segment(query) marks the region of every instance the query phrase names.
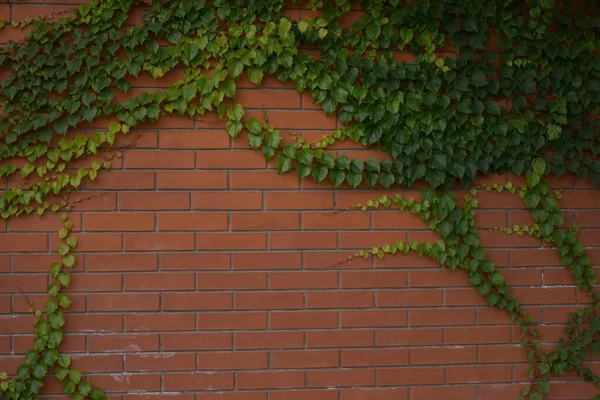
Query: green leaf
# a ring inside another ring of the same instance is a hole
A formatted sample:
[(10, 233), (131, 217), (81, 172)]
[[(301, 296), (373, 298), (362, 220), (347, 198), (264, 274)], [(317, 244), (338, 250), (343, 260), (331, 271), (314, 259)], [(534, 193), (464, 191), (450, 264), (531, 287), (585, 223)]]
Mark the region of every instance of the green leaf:
[(251, 120), (246, 123), (246, 128), (252, 133), (258, 135), (262, 133), (262, 123), (255, 117), (254, 116)]
[(237, 137), (237, 136), (241, 131), (243, 127), (242, 123), (240, 121), (230, 120), (227, 123), (226, 128), (227, 132), (233, 137)]
[(43, 352), (45, 353), (42, 356), (42, 358), (46, 364), (52, 367), (58, 358), (58, 352), (53, 349), (49, 349)]
[(345, 172), (337, 169), (332, 169), (329, 175), (330, 179), (335, 187), (337, 187), (341, 185), (344, 181), (346, 177), (346, 176)]
[(68, 354), (61, 354), (58, 358), (58, 362), (60, 366), (64, 368), (68, 368), (70, 366), (71, 360), (71, 356)]
[(380, 165), (379, 161), (373, 158), (369, 158), (367, 161), (366, 165), (365, 163), (366, 170), (376, 172), (380, 172)]
[(298, 28), (301, 33), (305, 33), (309, 26), (309, 24), (305, 21), (300, 21), (298, 24)]
[(549, 383), (548, 381), (537, 381), (535, 385), (541, 394), (544, 395), (548, 394), (550, 390)]
[(82, 375), (80, 371), (76, 369), (71, 369), (69, 372), (69, 377), (74, 383), (78, 384), (81, 380)]
[(362, 182), (363, 177), (362, 173), (350, 172), (347, 177), (347, 181), (349, 185), (355, 188)]
[(532, 164), (534, 172), (535, 172), (541, 176), (543, 176), (546, 168), (546, 164), (543, 158), (537, 158), (533, 160)]
[(365, 31), (367, 40), (371, 41), (373, 42), (377, 40), (381, 32), (381, 25), (375, 22), (374, 22), (367, 26), (367, 27)]
[(313, 155), (312, 153), (309, 149), (305, 148), (303, 149), (298, 151), (297, 154), (297, 158), (298, 162), (299, 162), (306, 165), (311, 165), (313, 161)]
[(323, 181), (327, 176), (328, 174), (328, 170), (325, 166), (318, 164), (313, 165), (312, 175), (318, 183), (319, 182)]
[(260, 85), (263, 79), (263, 70), (259, 68), (248, 68), (247, 72), (249, 80), (253, 83), (257, 85)]
[(279, 173), (283, 173), (289, 171), (291, 167), (292, 159), (284, 155), (279, 155), (277, 159), (277, 165), (278, 171)]
[(476, 87), (481, 87), (486, 85), (487, 84), (487, 80), (485, 75), (482, 71), (478, 70), (471, 75), (470, 79), (469, 79), (471, 84)]
[(541, 199), (540, 195), (536, 192), (532, 190), (529, 190), (525, 196), (524, 200), (527, 207), (531, 209), (535, 208), (539, 204)]
[(297, 170), (300, 178), (303, 178), (310, 175), (312, 170), (312, 165), (310, 165), (304, 164), (299, 162), (296, 167)]
[(226, 113), (229, 118), (235, 121), (240, 121), (244, 115), (244, 111), (243, 107), (239, 104), (235, 104), (234, 106), (228, 108)]

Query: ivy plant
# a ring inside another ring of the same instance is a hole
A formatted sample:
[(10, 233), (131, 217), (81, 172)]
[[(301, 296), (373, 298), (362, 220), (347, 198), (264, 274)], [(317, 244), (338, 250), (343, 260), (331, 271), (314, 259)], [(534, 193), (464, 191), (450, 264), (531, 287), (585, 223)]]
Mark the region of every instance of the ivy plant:
[[(420, 216), (443, 239), (435, 243), (399, 242), (360, 252), (350, 258), (413, 252), (436, 260), (451, 269), (466, 269), (469, 283), (494, 307), (505, 310), (523, 333), (521, 344), (529, 357), (531, 384), (521, 394), (531, 400), (545, 399), (550, 390), (550, 379), (573, 370), (600, 388), (600, 379), (584, 363), (592, 355), (600, 355), (600, 300), (590, 260), (577, 236), (577, 227), (564, 228), (564, 216), (559, 206), (560, 192), (549, 192), (546, 176), (572, 173), (600, 184), (600, 122), (598, 118), (600, 101), (600, 17), (593, 1), (497, 0), (482, 2), (463, 0), (359, 0), (363, 15), (349, 26), (343, 21), (354, 5), (348, 0), (310, 0), (308, 7), (321, 10), (316, 16), (298, 21), (283, 16), (284, 0), (153, 0), (148, 4), (135, 0), (90, 0), (68, 17), (10, 22), (14, 26), (31, 26), (25, 40), (0, 48), (0, 66), (11, 70), (0, 89), (0, 177), (16, 183), (0, 194), (0, 218), (9, 219), (32, 213), (62, 212), (58, 261), (50, 266), (49, 299), (42, 310), (30, 310), (36, 316), (34, 345), (15, 374), (0, 374), (0, 399), (30, 399), (39, 395), (46, 376), (52, 372), (72, 399), (106, 399), (102, 389), (92, 387), (72, 365), (69, 356), (59, 352), (70, 298), (62, 290), (70, 285), (75, 258), (70, 252), (77, 244), (68, 215), (73, 205), (68, 195), (88, 180), (94, 181), (124, 149), (114, 149), (115, 140), (140, 125), (173, 113), (193, 118), (214, 112), (222, 119), (230, 136), (245, 136), (250, 146), (269, 160), (275, 158), (279, 173), (295, 170), (299, 177), (339, 185), (398, 188), (426, 182), (421, 199), (381, 197), (357, 208), (399, 207)], [(563, 338), (551, 350), (540, 344), (537, 324), (510, 293), (502, 274), (486, 255), (474, 223), (479, 188), (520, 195), (536, 221), (533, 226), (497, 227), (508, 234), (533, 235), (555, 246), (575, 282), (590, 299), (588, 307), (570, 314)], [(268, 75), (294, 84), (298, 91), (308, 92), (327, 114), (335, 115), (344, 126), (312, 144), (296, 136), (292, 144), (282, 145), (282, 132), (265, 120), (246, 118), (244, 108), (235, 101), (237, 86), (243, 75), (258, 86)], [(177, 67), (184, 70), (183, 78), (161, 92), (141, 93), (121, 102), (115, 100), (142, 73), (158, 80)], [(348, 139), (389, 154), (383, 161), (335, 156), (328, 147)], [(472, 187), (476, 176), (509, 172), (527, 177), (527, 184), (518, 189), (513, 184)], [(100, 118), (111, 118), (108, 128), (89, 135), (67, 135), (73, 129)], [(145, 6), (142, 24), (126, 26), (132, 6)], [(458, 184), (470, 189), (460, 208), (451, 189)], [(73, 169), (72, 162), (89, 159), (88, 168)], [(313, 48), (318, 58), (300, 49)], [(408, 53), (415, 58), (400, 62)]]

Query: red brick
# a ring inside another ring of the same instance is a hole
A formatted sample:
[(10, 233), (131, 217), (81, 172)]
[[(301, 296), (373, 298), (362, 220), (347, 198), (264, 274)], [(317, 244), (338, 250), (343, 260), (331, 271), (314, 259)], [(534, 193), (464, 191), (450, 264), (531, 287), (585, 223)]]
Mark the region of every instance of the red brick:
[(369, 308), (374, 306), (374, 292), (370, 291), (311, 291), (306, 294), (307, 308), (321, 309), (340, 308)]
[(122, 272), (127, 271), (154, 271), (158, 269), (158, 258), (156, 254), (144, 253), (146, 254), (117, 253), (113, 254), (103, 253), (98, 254), (86, 254), (86, 266), (88, 271), (118, 271)]
[(581, 228), (597, 228), (600, 224), (600, 210), (581, 210), (576, 212), (576, 224)]
[[(84, 233), (77, 235), (78, 240), (77, 247), (72, 251), (79, 252), (104, 251), (122, 251), (122, 235), (119, 233)], [(60, 244), (58, 236), (50, 236), (51, 242), (50, 244), (51, 250), (57, 250)]]
[(209, 213), (187, 212), (172, 212), (168, 213), (158, 213), (158, 231), (209, 231), (228, 230), (228, 216), (224, 213)]
[(72, 357), (73, 362), (77, 364), (79, 369), (84, 373), (97, 372), (121, 372), (123, 364), (123, 355), (117, 354), (73, 354)]
[(193, 194), (193, 209), (198, 210), (262, 210), (262, 193), (250, 192), (197, 192)]
[(406, 233), (401, 231), (387, 232), (378, 231), (360, 232), (346, 232), (342, 231), (340, 234), (340, 248), (347, 249), (358, 249), (362, 250), (369, 249), (373, 247), (380, 247), (386, 244), (394, 244), (400, 240), (406, 241)]
[(231, 189), (235, 190), (246, 189), (299, 189), (299, 182), (297, 177), (292, 174), (279, 175), (274, 171), (230, 171)]
[(369, 347), (374, 345), (374, 336), (373, 331), (367, 330), (326, 330), (324, 331), (311, 331), (307, 332), (307, 348), (328, 348), (361, 347)]
[(440, 387), (416, 387), (411, 389), (411, 400), (436, 400), (459, 399), (475, 399), (477, 395), (477, 390), (475, 386), (444, 386)]
[(135, 392), (131, 394), (126, 394), (124, 398), (127, 400), (195, 400), (195, 395), (193, 394), (170, 393), (152, 394), (136, 394)]
[(304, 212), (302, 218), (302, 225), (303, 229), (314, 230), (329, 230), (352, 229), (369, 229), (370, 225), (370, 219), (368, 214), (360, 212), (337, 213), (327, 212)]
[(251, 293), (240, 293), (235, 296), (234, 308), (240, 310), (267, 310), (290, 309), (298, 309), (303, 308), (304, 301), (304, 297), (302, 293), (292, 292), (253, 292)]
[(320, 249), (337, 248), (337, 233), (333, 232), (272, 232), (269, 237), (270, 249)]
[(442, 328), (412, 328), (377, 330), (377, 342), (378, 346), (424, 346), (441, 345), (444, 333)]
[(333, 350), (293, 350), (289, 351), (275, 351), (271, 352), (271, 368), (282, 369), (290, 368), (294, 369), (301, 368), (333, 368), (339, 366), (339, 351)]
[(172, 193), (138, 192), (125, 192), (120, 194), (119, 201), (121, 210), (177, 210), (190, 210), (190, 193), (180, 193), (178, 192)]
[(179, 290), (194, 290), (194, 273), (169, 273), (161, 272), (159, 273), (131, 273), (125, 275), (125, 291), (156, 291)]
[(342, 391), (342, 400), (408, 400), (408, 388), (378, 388), (376, 389), (346, 389)]
[(334, 196), (333, 192), (312, 192), (308, 193), (304, 192), (266, 192), (266, 208), (272, 210), (297, 210), (320, 209), (324, 209), (328, 210), (332, 208), (334, 203)]
[(69, 16), (74, 8), (74, 6), (56, 5), (46, 5), (42, 6), (25, 4), (27, 5), (12, 4), (12, 19), (20, 21), (30, 18), (33, 19), (54, 14), (64, 18)]
[(170, 373), (164, 374), (163, 379), (164, 390), (171, 391), (205, 390), (229, 390), (233, 389), (234, 383), (234, 378), (233, 373), (225, 372), (214, 372), (208, 373), (198, 372)]
[(341, 288), (397, 288), (406, 287), (407, 283), (406, 272), (402, 271), (341, 271)]
[(375, 327), (404, 326), (407, 324), (407, 311), (403, 310), (358, 310), (354, 311), (341, 311), (341, 325), (343, 328), (354, 327), (364, 327), (362, 328)]
[(453, 366), (447, 368), (447, 383), (456, 384), (478, 382), (511, 382), (511, 365), (495, 366), (480, 365), (476, 367), (462, 366)]
[(230, 136), (224, 131), (187, 131), (165, 130), (160, 132), (159, 143), (159, 147), (165, 149), (224, 149), (229, 148)]
[(342, 350), (342, 367), (365, 367), (388, 366), (392, 366), (409, 365), (409, 353), (408, 349), (368, 349), (366, 350)]
[(175, 250), (193, 250), (195, 247), (194, 233), (132, 233), (124, 235), (124, 244), (125, 250), (130, 251)]
[(198, 313), (198, 330), (250, 330), (267, 329), (267, 312), (220, 312), (212, 313)]
[(88, 297), (88, 311), (104, 311), (108, 310), (113, 311), (159, 311), (159, 294), (90, 294)]
[[(304, 251), (304, 267), (307, 269), (329, 269), (341, 266), (346, 269), (363, 269), (372, 268), (372, 259), (366, 260), (361, 257), (354, 257), (355, 252), (347, 251)], [(345, 260), (349, 256), (353, 256), (352, 260)]]
[(237, 252), (233, 254), (233, 270), (262, 270), (293, 269), (301, 269), (301, 253), (297, 252), (269, 252), (257, 252), (239, 253)]
[(197, 159), (196, 166), (199, 169), (218, 169), (222, 170), (237, 169), (262, 169), (266, 168), (267, 163), (262, 153), (254, 150), (225, 150), (223, 151), (210, 150), (206, 151), (198, 151), (196, 154)]
[(514, 247), (519, 248), (536, 247), (540, 247), (540, 239), (529, 236), (519, 236), (515, 234), (510, 235), (500, 231), (479, 231), (479, 235), (481, 240), (481, 245), (492, 248), (507, 248)]
[(169, 151), (165, 150), (157, 151), (143, 150), (145, 151), (130, 151), (125, 153), (124, 158), (124, 166), (128, 169), (189, 169), (195, 167), (195, 155), (193, 151)]
[(445, 328), (445, 344), (455, 345), (460, 344), (495, 344), (510, 343), (510, 332), (508, 327), (487, 327), (482, 327), (449, 328)]
[(457, 325), (471, 325), (475, 324), (475, 309), (462, 309), (440, 308), (435, 309), (417, 309), (411, 310), (411, 326), (434, 326)]
[(560, 201), (560, 206), (566, 208), (570, 209), (575, 208), (585, 208), (589, 209), (596, 208), (600, 202), (600, 192), (596, 191), (567, 191), (569, 190), (563, 192), (562, 197)]
[[(61, 221), (59, 214), (45, 214), (41, 216), (34, 214), (29, 215), (23, 215), (9, 220), (9, 230), (12, 232), (50, 232), (55, 233), (64, 227), (65, 223)], [(81, 230), (81, 215), (70, 213), (69, 219), (73, 224), (72, 232), (76, 232)], [(0, 224), (0, 228), (4, 224), (3, 220)], [(5, 229), (0, 229), (0, 231), (5, 231)]]
[(275, 213), (261, 212), (259, 213), (231, 213), (231, 229), (235, 231), (267, 231), (278, 230), (298, 230), (300, 227), (300, 213), (277, 212)]
[[(63, 329), (66, 334), (75, 333), (79, 334), (86, 333), (123, 332), (123, 324), (122, 320), (123, 316), (118, 314), (108, 314), (104, 315), (100, 314), (76, 314), (74, 315), (70, 315), (68, 319), (68, 323)], [(76, 351), (84, 351), (78, 348)]]
[(305, 379), (304, 372), (298, 371), (280, 371), (270, 372), (238, 372), (236, 375), (236, 389), (266, 389), (289, 388), (302, 388), (305, 384)]
[(228, 253), (218, 253), (208, 252), (204, 253), (196, 252), (184, 252), (180, 253), (174, 252), (160, 253), (160, 264), (162, 270), (179, 270), (183, 271), (206, 270), (228, 270), (230, 267), (230, 257)]
[(301, 311), (299, 312), (274, 312), (270, 313), (270, 327), (273, 329), (309, 329), (338, 328), (338, 317), (337, 312), (325, 312)]
[(196, 332), (191, 333), (181, 332), (173, 332), (171, 333), (165, 333), (161, 334), (162, 340), (162, 345), (161, 349), (164, 351), (181, 351), (186, 350), (191, 351), (214, 350), (228, 350), (232, 349), (232, 334), (222, 332), (216, 333), (208, 332), (204, 333)]
[(25, 252), (48, 251), (48, 236), (45, 234), (28, 234), (2, 233), (0, 236), (0, 252)]
[(482, 400), (503, 400), (507, 399), (518, 398), (522, 393), (523, 388), (528, 385), (508, 384), (495, 384), (487, 385), (483, 384), (478, 386), (479, 395)]
[(140, 190), (155, 189), (155, 173), (151, 171), (102, 171), (98, 176), (94, 182), (85, 181), (84, 186), (85, 190), (121, 190), (125, 189), (134, 190)]
[(96, 387), (102, 387), (107, 392), (128, 392), (136, 390), (143, 391), (156, 391), (160, 390), (161, 384), (161, 374), (128, 374), (118, 373), (120, 374), (104, 375), (92, 375), (90, 378), (90, 383)]
[(165, 190), (177, 189), (182, 190), (210, 190), (227, 189), (227, 172), (205, 171), (161, 171), (157, 173), (157, 188)]
[[(267, 400), (267, 392), (257, 392), (228, 392), (206, 393), (197, 393), (197, 400)], [(275, 398), (271, 397), (272, 400)]]
[(434, 306), (441, 306), (442, 302), (443, 294), (441, 290), (408, 290), (396, 291), (398, 290), (384, 291), (377, 291), (377, 307), (411, 307)]
[(10, 259), (9, 255), (0, 255), (0, 272), (5, 273), (3, 272), (8, 272), (10, 269)]
[(237, 332), (235, 338), (235, 349), (293, 349), (302, 348), (304, 343), (304, 333), (300, 332)]
[(307, 381), (308, 387), (344, 387), (367, 386), (375, 386), (375, 370), (369, 369), (349, 369), (347, 370), (311, 370), (307, 371)]
[(200, 370), (230, 370), (253, 369), (266, 369), (268, 366), (268, 352), (255, 352), (257, 351), (247, 352), (237, 351), (235, 352), (218, 352), (202, 353), (198, 354), (198, 365)]
[(206, 273), (198, 274), (197, 281), (197, 290), (248, 290), (267, 289), (267, 275), (263, 272), (226, 272), (224, 273)]
[(402, 211), (395, 210), (391, 211), (379, 211), (373, 212), (373, 229), (392, 229), (396, 230), (417, 229), (429, 229), (427, 225), (419, 216), (415, 215), (408, 211)]
[(16, 275), (11, 275), (3, 276), (0, 282), (0, 293), (19, 293), (21, 290), (27, 293), (34, 292), (46, 292), (48, 285), (48, 279), (45, 275), (31, 274), (20, 274)]
[(534, 250), (511, 250), (511, 267), (537, 266), (561, 266), (560, 257), (556, 251), (552, 249), (536, 249)]
[(328, 289), (337, 288), (338, 273), (333, 271), (331, 272), (271, 272), (269, 275), (269, 288), (277, 290), (302, 289)]
[(521, 304), (537, 304), (541, 305), (550, 304), (571, 304), (575, 303), (575, 297), (576, 293), (575, 288), (558, 287), (554, 288), (513, 288), (513, 296), (519, 300)]
[(162, 293), (162, 309), (172, 311), (188, 311), (205, 310), (209, 311), (220, 310), (231, 310), (233, 306), (231, 293)]
[(155, 227), (155, 216), (151, 213), (135, 213), (121, 212), (119, 213), (88, 213), (84, 214), (84, 221), (85, 231), (92, 232), (110, 232), (133, 231), (152, 231)]
[(125, 327), (127, 331), (187, 331), (194, 330), (196, 326), (196, 316), (192, 313), (145, 313), (141, 314), (129, 314), (125, 315)]
[(467, 272), (460, 270), (456, 270), (452, 271), (445, 269), (443, 270), (421, 271), (411, 271), (409, 274), (410, 287), (469, 287)]
[(327, 116), (323, 111), (304, 111), (300, 112), (294, 111), (269, 111), (269, 122), (279, 129), (314, 129), (319, 130), (336, 128), (336, 119), (332, 116)]
[(431, 365), (454, 364), (460, 364), (475, 363), (477, 358), (476, 347), (461, 347), (425, 348), (419, 348), (411, 349), (411, 365)]
[(104, 333), (100, 335), (92, 335), (88, 337), (88, 350), (91, 352), (129, 352), (136, 353), (150, 351), (159, 351), (159, 334), (108, 334)]
[(196, 236), (198, 250), (265, 250), (267, 245), (267, 237), (266, 233), (253, 232), (249, 233), (227, 233), (215, 232), (213, 233), (197, 233)]
[(519, 346), (514, 346), (507, 345), (503, 346), (479, 346), (479, 357), (478, 361), (481, 363), (506, 363), (527, 362), (526, 352)]
[(194, 354), (190, 353), (151, 353), (149, 354), (130, 354), (126, 355), (125, 369), (128, 371), (155, 371), (159, 372), (168, 371), (192, 371), (196, 369), (196, 358)]

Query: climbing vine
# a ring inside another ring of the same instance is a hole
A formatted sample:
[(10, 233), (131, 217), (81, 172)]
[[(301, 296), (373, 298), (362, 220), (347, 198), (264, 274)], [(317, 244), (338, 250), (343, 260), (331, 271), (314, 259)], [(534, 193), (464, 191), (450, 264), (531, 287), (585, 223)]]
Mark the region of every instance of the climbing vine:
[[(168, 113), (196, 117), (216, 111), (231, 136), (245, 135), (251, 148), (261, 151), (267, 160), (276, 157), (279, 173), (295, 170), (300, 178), (329, 179), (334, 186), (406, 187), (424, 179), (428, 185), (420, 199), (383, 197), (357, 207), (364, 210), (382, 207), (408, 209), (426, 222), (443, 239), (434, 243), (396, 242), (351, 256), (368, 258), (412, 252), (433, 258), (451, 269), (467, 270), (469, 283), (493, 306), (506, 311), (523, 332), (522, 344), (530, 362), (531, 385), (522, 394), (532, 400), (544, 399), (550, 390), (550, 378), (574, 370), (600, 388), (600, 380), (584, 363), (591, 354), (600, 355), (600, 293), (594, 292), (595, 274), (574, 227), (564, 229), (564, 216), (557, 203), (562, 193), (549, 191), (545, 177), (570, 172), (600, 184), (600, 121), (598, 117), (600, 101), (600, 16), (593, 1), (497, 0), (476, 3), (469, 0), (358, 1), (364, 14), (350, 26), (345, 21), (353, 12), (350, 0), (309, 1), (309, 7), (321, 10), (317, 16), (296, 21), (283, 16), (284, 0), (154, 0), (147, 4), (132, 0), (91, 0), (65, 19), (13, 22), (15, 26), (32, 25), (24, 41), (0, 49), (0, 65), (12, 71), (1, 83), (0, 148), (0, 176), (10, 183), (0, 198), (0, 215), (4, 220), (31, 213), (63, 212), (64, 227), (59, 231), (61, 260), (50, 267), (52, 278), (44, 310), (31, 310), (36, 317), (34, 346), (14, 375), (1, 374), (0, 399), (28, 399), (37, 396), (51, 370), (72, 399), (106, 399), (101, 389), (92, 387), (59, 351), (70, 297), (61, 290), (69, 286), (77, 241), (71, 232), (69, 193), (97, 177), (123, 149), (114, 149), (115, 140), (141, 123), (156, 121)], [(519, 304), (481, 245), (474, 221), (478, 187), (471, 188), (460, 208), (451, 189), (458, 183), (470, 188), (478, 174), (506, 173), (527, 174), (527, 184), (518, 189), (510, 183), (482, 188), (519, 194), (534, 216), (534, 226), (498, 227), (508, 234), (532, 235), (554, 245), (575, 281), (590, 300), (586, 309), (570, 314), (563, 338), (550, 350), (541, 344), (536, 322)], [(282, 145), (282, 132), (265, 120), (244, 118), (244, 108), (235, 102), (237, 84), (243, 75), (258, 86), (268, 74), (293, 83), (299, 91), (308, 91), (327, 114), (335, 114), (344, 127), (312, 144), (297, 136), (292, 144)], [(143, 93), (118, 103), (114, 94), (128, 91), (134, 78), (146, 73), (156, 79), (181, 66), (185, 76), (162, 92)], [(383, 150), (389, 157), (382, 161), (336, 156), (327, 148), (346, 139)], [(100, 118), (112, 119), (107, 128), (89, 135), (68, 135), (69, 130)], [(146, 6), (141, 25), (126, 25), (133, 6)], [(69, 168), (75, 160), (89, 160), (88, 168)], [(396, 61), (409, 53), (415, 60)]]

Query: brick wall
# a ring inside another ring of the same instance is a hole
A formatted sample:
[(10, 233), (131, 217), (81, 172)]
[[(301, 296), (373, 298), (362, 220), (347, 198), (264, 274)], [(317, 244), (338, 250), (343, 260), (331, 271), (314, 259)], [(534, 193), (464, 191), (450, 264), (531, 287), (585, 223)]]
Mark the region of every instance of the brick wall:
[[(294, 174), (281, 176), (242, 140), (231, 140), (213, 115), (194, 120), (165, 116), (156, 124), (142, 127), (117, 143), (124, 147), (140, 136), (112, 167), (71, 197), (81, 199), (71, 216), (79, 241), (64, 350), (74, 354), (75, 365), (90, 375), (92, 382), (107, 390), (113, 399), (186, 400), (359, 400), (512, 399), (528, 383), (526, 358), (518, 345), (520, 335), (504, 312), (488, 308), (461, 271), (450, 272), (433, 261), (412, 255), (334, 265), (355, 251), (403, 239), (438, 240), (418, 217), (399, 211), (335, 212), (378, 196), (382, 191), (333, 189), (328, 183), (300, 182)], [(557, 254), (538, 240), (493, 232), (490, 227), (533, 223), (519, 196), (482, 192), (477, 220), (482, 241), (527, 310), (542, 322), (542, 336), (551, 343), (559, 339), (567, 313), (586, 302), (560, 264)], [(0, 223), (0, 370), (14, 371), (32, 344), (32, 320), (27, 299), (43, 307), (50, 263), (56, 260), (58, 217), (32, 215)], [(337, 122), (320, 111), (310, 98), (271, 78), (259, 89), (241, 82), (238, 97), (250, 116), (260, 116), (265, 109), (272, 124), (316, 140), (337, 127)], [(600, 262), (600, 193), (585, 181), (569, 176), (553, 180), (552, 186), (566, 189), (562, 201), (569, 225), (575, 220), (582, 228), (580, 236), (595, 264)], [(569, 375), (553, 384), (551, 399), (582, 399), (595, 395), (596, 388)], [(0, 18), (21, 18), (62, 10), (61, 0), (42, 5), (26, 3), (0, 4)], [(157, 83), (145, 77), (136, 81), (132, 93), (168, 85), (182, 75), (178, 70)], [(338, 154), (383, 157), (378, 153), (348, 143), (333, 147)], [(22, 37), (22, 31), (7, 27), (0, 32), (1, 41)], [(480, 181), (522, 183), (522, 178), (500, 176)], [(47, 394), (62, 393), (60, 384), (47, 378)], [(105, 121), (86, 128), (88, 132), (106, 127)], [(298, 17), (301, 10), (289, 10), (289, 15)], [(399, 190), (411, 196), (418, 191)]]

